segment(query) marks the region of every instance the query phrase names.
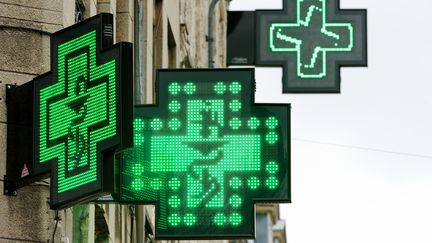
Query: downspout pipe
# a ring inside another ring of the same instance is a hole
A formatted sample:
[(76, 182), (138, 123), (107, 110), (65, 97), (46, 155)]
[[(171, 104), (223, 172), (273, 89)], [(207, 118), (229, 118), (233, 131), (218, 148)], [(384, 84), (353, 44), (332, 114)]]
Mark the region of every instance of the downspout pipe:
[(144, 50), (143, 41), (143, 7), (142, 0), (135, 0), (134, 3), (134, 76), (134, 104), (142, 104), (143, 97), (142, 86), (142, 82), (144, 82), (144, 77), (143, 73), (144, 65), (144, 59), (143, 48)]
[(214, 57), (214, 49), (215, 44), (214, 31), (215, 8), (216, 5), (219, 0), (213, 0), (210, 4), (208, 15), (208, 33), (207, 37), (208, 45), (208, 68), (214, 68), (214, 62), (215, 64)]

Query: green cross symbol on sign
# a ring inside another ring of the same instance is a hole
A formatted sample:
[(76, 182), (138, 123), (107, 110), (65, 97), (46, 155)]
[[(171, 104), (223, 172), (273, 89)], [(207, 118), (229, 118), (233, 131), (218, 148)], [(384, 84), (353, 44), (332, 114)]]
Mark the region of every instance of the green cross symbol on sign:
[[(35, 159), (41, 167), (51, 164), (51, 208), (58, 208), (65, 207), (74, 202), (89, 199), (93, 199), (103, 192), (112, 192), (113, 183), (104, 183), (103, 176), (106, 181), (113, 180), (109, 178), (109, 171), (113, 171), (113, 156), (115, 151), (127, 145), (127, 134), (132, 132), (128, 126), (132, 127), (132, 111), (127, 112), (127, 106), (132, 106), (131, 94), (131, 68), (121, 66), (124, 61), (131, 61), (131, 44), (122, 43), (112, 47), (112, 31), (110, 36), (109, 31), (112, 27), (112, 15), (102, 14), (52, 35), (52, 73), (35, 80), (35, 101), (37, 110), (35, 120)], [(108, 47), (112, 48), (104, 52), (100, 51)], [(104, 37), (100, 31), (104, 30)]]
[(257, 11), (257, 47), (257, 65), (280, 65), (284, 67), (283, 74), (284, 92), (339, 92), (340, 86), (339, 67), (344, 66), (366, 66), (366, 12), (361, 10), (339, 10), (339, 0), (284, 0), (284, 11)]
[(254, 105), (252, 97), (253, 73), (249, 70), (188, 70), (186, 71), (159, 71), (158, 80), (158, 106), (143, 106), (135, 108), (134, 123), (134, 148), (128, 150), (122, 154), (120, 178), (121, 184), (120, 201), (127, 203), (156, 203), (157, 208), (156, 231), (157, 238), (183, 238), (188, 239), (222, 237), (254, 237), (254, 203), (258, 201), (269, 202), (289, 201), (289, 105)]
[(332, 52), (349, 52), (353, 50), (354, 44), (354, 30), (352, 24), (348, 23), (327, 23), (326, 18), (326, 0), (297, 0), (297, 21), (294, 23), (275, 23), (271, 25), (270, 32), (270, 46), (273, 52), (295, 52), (297, 56), (297, 75), (302, 78), (324, 78), (327, 74), (327, 68), (326, 66), (327, 60), (326, 56)]

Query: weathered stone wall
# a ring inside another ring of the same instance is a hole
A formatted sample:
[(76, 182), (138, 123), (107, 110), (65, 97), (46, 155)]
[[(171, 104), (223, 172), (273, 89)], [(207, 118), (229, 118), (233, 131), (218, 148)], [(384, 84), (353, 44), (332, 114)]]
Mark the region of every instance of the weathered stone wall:
[[(70, 24), (70, 15), (63, 15), (63, 0), (0, 0), (0, 7), (0, 125), (0, 175), (2, 180), (6, 172), (7, 127), (12, 125), (7, 123), (5, 95), (5, 84), (22, 84), (29, 81), (37, 75), (49, 71), (49, 34), (61, 29), (65, 25)], [(52, 236), (54, 225), (54, 212), (49, 209), (49, 186), (39, 183), (20, 189), (16, 197), (5, 196), (0, 192), (0, 242), (15, 242), (19, 240), (39, 242), (47, 242)], [(3, 182), (1, 187), (3, 190)]]

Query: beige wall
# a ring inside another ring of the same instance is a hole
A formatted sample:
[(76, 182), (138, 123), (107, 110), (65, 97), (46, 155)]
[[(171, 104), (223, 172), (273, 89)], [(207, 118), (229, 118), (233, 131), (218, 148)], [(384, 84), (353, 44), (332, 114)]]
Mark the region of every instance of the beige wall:
[[(6, 169), (6, 150), (7, 128), (12, 125), (7, 124), (5, 96), (5, 84), (22, 84), (29, 81), (35, 76), (49, 71), (49, 34), (63, 28), (63, 21), (68, 21), (63, 15), (63, 1), (41, 0), (37, 1), (25, 0), (1, 0), (0, 5), (0, 120), (0, 175), (2, 180)], [(54, 212), (49, 209), (48, 201), (49, 197), (49, 187), (42, 184), (35, 184), (21, 189), (16, 197), (11, 197), (0, 195), (0, 242), (15, 242), (19, 239), (45, 242), (52, 236)]]

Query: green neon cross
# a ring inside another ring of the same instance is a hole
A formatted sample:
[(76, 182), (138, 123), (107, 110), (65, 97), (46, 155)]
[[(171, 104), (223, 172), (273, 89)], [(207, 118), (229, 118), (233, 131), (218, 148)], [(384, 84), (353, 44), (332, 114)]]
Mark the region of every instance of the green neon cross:
[[(182, 81), (170, 81), (166, 86), (160, 85), (160, 96), (164, 97), (160, 107), (142, 107), (136, 108), (134, 119), (134, 148), (123, 153), (121, 177), (122, 185), (121, 202), (156, 202), (157, 208), (156, 232), (166, 238), (179, 236), (185, 238), (205, 238), (213, 235), (249, 235), (253, 229), (253, 219), (254, 200), (282, 200), (280, 191), (284, 184), (287, 168), (283, 161), (282, 136), (282, 126), (286, 129), (287, 123), (271, 112), (251, 112), (250, 100), (244, 95), (245, 83), (233, 80), (212, 82), (188, 80)], [(287, 106), (273, 109), (285, 109), (285, 115)]]
[(116, 135), (116, 61), (113, 59), (101, 65), (96, 65), (96, 29), (79, 37), (59, 45), (57, 50), (57, 82), (40, 90), (39, 143), (39, 160), (41, 164), (57, 159), (58, 176), (56, 193), (64, 193), (97, 180), (97, 160), (98, 154), (97, 143)]
[(351, 23), (328, 23), (326, 19), (326, 0), (297, 0), (297, 19), (295, 23), (275, 23), (271, 24), (270, 33), (270, 47), (273, 52), (295, 52), (297, 55), (297, 76), (301, 78), (324, 78), (327, 74), (327, 54), (333, 52), (349, 52), (353, 50), (354, 44), (354, 30)]

